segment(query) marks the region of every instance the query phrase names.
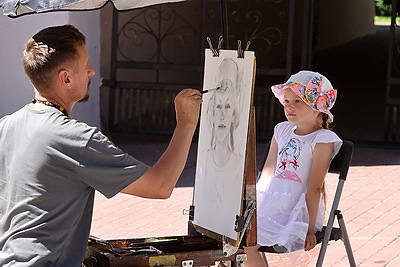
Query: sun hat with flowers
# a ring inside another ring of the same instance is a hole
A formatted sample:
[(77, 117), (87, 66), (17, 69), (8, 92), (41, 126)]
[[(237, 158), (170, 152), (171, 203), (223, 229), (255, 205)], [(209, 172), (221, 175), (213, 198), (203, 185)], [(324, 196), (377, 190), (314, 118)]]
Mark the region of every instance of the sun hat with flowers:
[(337, 96), (337, 90), (333, 89), (332, 85), (328, 79), (320, 73), (306, 70), (304, 70), (292, 75), (284, 84), (280, 84), (271, 86), (272, 91), (277, 99), (278, 98), (282, 105), (284, 105), (283, 94), (284, 90), (289, 88), (314, 110), (327, 114), (329, 118), (328, 121), (330, 124), (333, 120), (333, 116), (330, 110), (333, 106), (336, 100)]

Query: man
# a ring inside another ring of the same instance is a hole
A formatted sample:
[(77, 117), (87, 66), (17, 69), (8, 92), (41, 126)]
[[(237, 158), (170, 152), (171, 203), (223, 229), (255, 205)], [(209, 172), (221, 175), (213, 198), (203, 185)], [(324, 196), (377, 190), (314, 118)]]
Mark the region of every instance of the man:
[(112, 143), (97, 129), (68, 117), (75, 103), (88, 98), (90, 78), (96, 73), (88, 61), (84, 35), (71, 25), (45, 28), (31, 38), (26, 45), (23, 57), (24, 70), (35, 88), (35, 97), (32, 102), (13, 114), (0, 119), (0, 266), (80, 266), (84, 258), (91, 222), (95, 189), (109, 198), (120, 192), (147, 198), (168, 198), (172, 191), (185, 165), (193, 135), (198, 121), (201, 99), (199, 91), (187, 88), (176, 95), (175, 102), (177, 125), (169, 145), (165, 152), (153, 167), (149, 167), (123, 152)]

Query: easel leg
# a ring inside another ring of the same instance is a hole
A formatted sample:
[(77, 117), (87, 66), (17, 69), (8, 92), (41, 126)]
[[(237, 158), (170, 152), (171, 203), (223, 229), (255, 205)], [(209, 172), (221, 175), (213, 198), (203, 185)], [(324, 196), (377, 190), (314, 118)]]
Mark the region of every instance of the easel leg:
[(245, 254), (237, 254), (235, 260), (230, 262), (231, 263), (231, 267), (244, 267), (244, 261), (248, 260), (247, 259), (247, 255)]

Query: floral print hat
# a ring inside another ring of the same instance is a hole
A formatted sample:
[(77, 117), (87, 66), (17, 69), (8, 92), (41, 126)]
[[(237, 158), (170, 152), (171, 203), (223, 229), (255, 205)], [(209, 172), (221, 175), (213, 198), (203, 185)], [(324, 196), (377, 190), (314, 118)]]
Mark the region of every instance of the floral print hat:
[(282, 105), (284, 105), (283, 98), (283, 91), (289, 88), (314, 110), (322, 112), (328, 115), (329, 117), (328, 121), (329, 123), (333, 122), (333, 116), (330, 110), (333, 106), (336, 100), (337, 96), (337, 90), (333, 89), (333, 88), (330, 82), (326, 77), (319, 73), (310, 71), (303, 70), (291, 76), (286, 83), (277, 85), (273, 85), (271, 88), (276, 98), (278, 98)]

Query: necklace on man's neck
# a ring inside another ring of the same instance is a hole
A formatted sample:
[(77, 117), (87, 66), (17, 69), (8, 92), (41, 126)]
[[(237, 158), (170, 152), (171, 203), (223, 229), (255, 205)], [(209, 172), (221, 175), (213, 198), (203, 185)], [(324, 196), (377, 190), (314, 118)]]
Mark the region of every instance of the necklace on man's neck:
[(36, 99), (32, 99), (32, 103), (34, 104), (36, 103), (40, 103), (57, 109), (62, 112), (65, 116), (69, 117), (68, 113), (65, 108), (60, 105), (53, 103), (49, 101), (43, 101)]

